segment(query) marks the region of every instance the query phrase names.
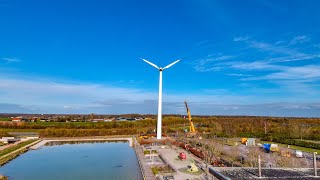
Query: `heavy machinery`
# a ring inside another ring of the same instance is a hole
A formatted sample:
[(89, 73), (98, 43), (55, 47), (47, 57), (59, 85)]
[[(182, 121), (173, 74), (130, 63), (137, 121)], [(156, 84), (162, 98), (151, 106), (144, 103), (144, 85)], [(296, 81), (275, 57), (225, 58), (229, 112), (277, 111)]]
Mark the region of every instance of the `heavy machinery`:
[(178, 157), (179, 157), (180, 160), (186, 160), (186, 154), (182, 152), (180, 152)]
[(190, 128), (189, 131), (188, 136), (192, 137), (196, 135), (197, 133), (193, 124), (192, 117), (191, 119), (191, 114), (186, 101), (184, 102), (187, 110), (188, 118), (190, 124)]
[(143, 134), (138, 137), (141, 139), (149, 139), (149, 136), (145, 134)]

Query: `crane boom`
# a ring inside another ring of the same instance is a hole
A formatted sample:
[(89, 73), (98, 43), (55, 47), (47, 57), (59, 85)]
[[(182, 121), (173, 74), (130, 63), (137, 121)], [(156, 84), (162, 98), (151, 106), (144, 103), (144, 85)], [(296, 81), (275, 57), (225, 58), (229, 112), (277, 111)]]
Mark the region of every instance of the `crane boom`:
[(195, 130), (195, 126), (194, 128), (193, 122), (191, 116), (191, 114), (186, 101), (185, 102), (185, 103), (187, 111), (188, 117), (190, 124), (190, 131), (191, 133), (195, 133), (196, 131)]

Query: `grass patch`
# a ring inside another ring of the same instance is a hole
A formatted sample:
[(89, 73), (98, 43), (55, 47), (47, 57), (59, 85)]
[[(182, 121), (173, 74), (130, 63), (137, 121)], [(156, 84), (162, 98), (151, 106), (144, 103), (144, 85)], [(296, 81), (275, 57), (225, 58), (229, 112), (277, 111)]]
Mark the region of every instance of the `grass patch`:
[(192, 172), (186, 171), (190, 168), (186, 167), (186, 168), (182, 168), (178, 169), (180, 172), (192, 175), (201, 175), (203, 172), (199, 167), (197, 172)]
[[(145, 150), (144, 152), (145, 156), (146, 154), (150, 154), (150, 151), (149, 150)], [(152, 150), (151, 153), (152, 154), (156, 154), (158, 152), (156, 150)]]
[[(302, 147), (293, 145), (290, 145), (290, 149), (295, 150), (299, 150), (305, 152), (311, 153), (316, 152), (319, 154), (320, 152), (320, 150), (309, 148)], [(277, 144), (281, 147), (283, 147), (287, 148), (289, 146), (286, 144), (284, 144), (272, 142), (264, 141), (260, 141), (260, 143), (266, 143), (273, 144)]]
[(154, 175), (159, 174), (163, 174), (161, 173), (165, 174), (169, 173), (173, 173), (176, 172), (167, 165), (162, 165), (164, 166), (157, 166), (151, 167), (151, 169)]
[(226, 141), (222, 143), (229, 146), (236, 146), (240, 144), (239, 142), (232, 140), (228, 140), (230, 139), (226, 140)]
[[(0, 121), (11, 121), (11, 118), (1, 117), (0, 116)], [(1, 179), (0, 178), (0, 180), (1, 180)]]
[(0, 180), (8, 180), (8, 177), (1, 175), (0, 176)]
[(12, 147), (7, 148), (1, 151), (0, 153), (0, 157), (1, 157), (9, 153), (18, 149), (27, 145), (36, 141), (38, 140), (27, 140), (29, 141), (22, 142), (17, 145), (16, 145)]
[(319, 144), (320, 144), (320, 141), (308, 140), (302, 140), (298, 139), (296, 140), (308, 142)]
[(17, 129), (5, 128), (1, 128), (1, 131), (8, 132), (37, 132), (43, 129)]

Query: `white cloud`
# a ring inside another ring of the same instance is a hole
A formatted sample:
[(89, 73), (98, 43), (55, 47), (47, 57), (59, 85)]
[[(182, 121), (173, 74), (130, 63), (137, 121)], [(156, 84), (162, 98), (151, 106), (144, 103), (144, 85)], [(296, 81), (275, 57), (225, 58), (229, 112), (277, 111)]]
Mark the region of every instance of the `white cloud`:
[(244, 80), (266, 80), (270, 79), (275, 80), (299, 80), (308, 79), (312, 81), (320, 79), (320, 70), (319, 72), (320, 66), (314, 65), (307, 65), (305, 66), (296, 67), (284, 66), (279, 66), (281, 70), (281, 71), (268, 74), (264, 76), (252, 77), (247, 78)]
[(252, 75), (239, 74), (235, 73), (230, 73), (232, 74), (227, 74), (227, 75), (231, 76), (244, 77), (248, 77)]
[(284, 56), (285, 57), (270, 58), (268, 61), (268, 62), (273, 63), (287, 62), (296, 61), (309, 60), (313, 59), (320, 58), (320, 54), (300, 54), (300, 55)]
[(252, 41), (248, 41), (250, 47), (260, 50), (268, 52), (280, 54), (280, 55), (301, 56), (305, 55), (306, 54), (297, 51), (293, 49), (281, 46), (279, 46), (275, 44), (267, 43), (258, 41), (250, 40)]
[[(0, 76), (0, 98), (2, 103), (19, 104), (29, 108), (28, 109), (33, 112), (37, 110), (33, 109), (32, 111), (30, 107), (35, 107), (43, 112), (67, 112), (70, 110), (80, 112), (98, 112), (111, 113), (115, 112), (120, 113), (127, 113), (132, 112), (143, 113), (156, 113), (158, 93), (156, 89), (152, 91), (134, 88), (125, 88), (99, 84), (75, 82), (69, 83), (65, 83), (49, 80), (51, 79), (24, 78), (15, 78)], [(174, 104), (177, 102), (182, 102), (186, 99), (192, 101), (206, 102), (211, 101), (224, 104), (230, 102), (235, 102), (244, 103), (248, 101), (249, 96), (236, 95), (232, 95), (228, 93), (217, 93), (203, 94), (199, 93), (191, 94), (187, 93), (167, 94), (165, 88), (164, 90), (163, 99), (164, 103), (169, 103), (165, 109), (164, 107), (164, 112), (176, 113), (179, 110), (174, 108)], [(166, 108), (173, 107), (169, 109)]]
[[(261, 93), (264, 92), (271, 97), (279, 100), (281, 99), (285, 99), (289, 101), (294, 100), (297, 102), (305, 101), (307, 99), (311, 100), (317, 99), (319, 88), (316, 84), (320, 82), (320, 66), (317, 61), (320, 57), (320, 53), (317, 48), (317, 44), (313, 45), (310, 41), (310, 38), (306, 36), (296, 36), (289, 40), (279, 40), (274, 43), (257, 41), (247, 37), (238, 37), (234, 38), (234, 42), (241, 42), (240, 45), (243, 45), (242, 51), (235, 54), (231, 54), (229, 50), (228, 56), (233, 57), (227, 61), (217, 61), (210, 59), (200, 61), (195, 68), (198, 72), (219, 71), (226, 71), (225, 75), (232, 76), (240, 80), (249, 84), (247, 92), (250, 94), (256, 94), (257, 92), (250, 93), (250, 90), (258, 83), (265, 84), (272, 87), (272, 93), (270, 93), (268, 89), (263, 88), (259, 90), (258, 94), (261, 98)], [(309, 42), (307, 46), (301, 44)], [(289, 95), (288, 99), (285, 98)], [(217, 53), (221, 55), (223, 53)]]
[(0, 59), (4, 61), (7, 63), (20, 62), (21, 60), (17, 58), (13, 58), (5, 57)]
[(245, 70), (278, 70), (283, 68), (283, 66), (275, 65), (271, 64), (267, 62), (261, 61), (256, 61), (252, 62), (232, 62), (224, 64), (229, 66), (229, 68)]
[(204, 66), (195, 66), (194, 69), (198, 72), (205, 72), (214, 71), (218, 71), (222, 69), (221, 67), (214, 67), (208, 68)]
[(247, 36), (240, 36), (238, 37), (234, 37), (233, 40), (235, 42), (241, 41), (245, 41), (249, 39), (249, 37)]
[[(320, 53), (316, 52), (312, 53), (307, 53), (303, 52), (296, 48), (291, 48), (285, 45), (285, 41), (278, 41), (275, 43), (270, 43), (262, 42), (250, 39), (247, 37), (235, 37), (233, 41), (240, 42), (244, 42), (244, 45), (248, 48), (244, 50), (249, 51), (241, 54), (233, 55), (220, 55), (223, 53), (218, 53), (220, 56), (210, 55), (204, 58), (197, 60), (194, 64), (194, 69), (199, 72), (218, 71), (228, 68), (253, 71), (257, 70), (262, 71), (272, 71), (276, 70), (280, 71), (286, 68), (284, 65), (280, 65), (277, 63), (282, 63), (298, 61), (314, 60), (315, 59), (320, 58)], [(293, 43), (300, 43), (308, 41), (310, 38), (306, 36), (297, 36), (290, 41)], [(262, 56), (261, 60), (249, 60), (257, 57), (252, 56), (257, 52), (252, 53), (254, 54), (247, 53), (252, 51), (253, 48), (264, 53)], [(239, 61), (240, 58), (246, 59), (246, 61), (241, 60)], [(228, 60), (227, 62), (223, 62), (223, 60)]]
[(304, 43), (310, 41), (310, 38), (309, 37), (305, 35), (300, 35), (302, 36), (297, 36), (292, 39), (289, 43), (288, 45), (294, 45)]
[(218, 67), (211, 66), (217, 62), (228, 60), (229, 60), (235, 57), (234, 56), (226, 55), (209, 55), (204, 58), (198, 59), (194, 64), (193, 62), (194, 68), (195, 70), (199, 72), (217, 71), (221, 69), (222, 68)]
[(286, 42), (284, 41), (280, 40), (276, 42), (275, 41), (275, 45), (284, 44)]
[[(278, 62), (295, 61), (312, 59), (320, 57), (320, 53), (309, 54), (301, 52), (297, 49), (291, 48), (284, 45), (285, 41), (280, 40), (274, 43), (269, 43), (253, 40), (246, 40), (245, 43), (247, 43), (249, 47), (259, 50), (272, 53), (272, 56), (278, 56), (278, 57), (270, 58), (275, 60), (272, 62)], [(297, 36), (292, 39), (289, 44), (295, 44), (302, 43), (306, 42), (310, 40), (309, 37), (305, 36)]]
[[(25, 78), (13, 78), (0, 76), (0, 112), (41, 113), (99, 113), (110, 114), (133, 113), (148, 113), (157, 114), (157, 88), (153, 91), (147, 91), (143, 89), (127, 88), (117, 87), (100, 84), (74, 82), (70, 83), (65, 83), (49, 80), (51, 79), (38, 79), (33, 77)], [(187, 100), (191, 109), (194, 114), (207, 114), (230, 115), (293, 115), (298, 116), (300, 110), (307, 110), (311, 112), (300, 114), (300, 116), (317, 114), (319, 107), (312, 106), (308, 109), (303, 107), (308, 105), (295, 106), (295, 103), (287, 103), (278, 105), (258, 104), (266, 102), (292, 101), (291, 97), (284, 97), (277, 99), (256, 93), (256, 95), (242, 95), (227, 89), (206, 89), (194, 94), (190, 93), (185, 93), (169, 94), (164, 91), (163, 100), (164, 101), (163, 108), (164, 113), (174, 113), (185, 114), (183, 101)], [(286, 109), (291, 108), (297, 108), (296, 114), (291, 114)], [(275, 112), (282, 106), (283, 111), (279, 112)], [(295, 100), (299, 99), (296, 96)], [(311, 99), (316, 101), (316, 98)]]
[(64, 105), (63, 108), (68, 110), (72, 110), (79, 109), (79, 107), (67, 105)]

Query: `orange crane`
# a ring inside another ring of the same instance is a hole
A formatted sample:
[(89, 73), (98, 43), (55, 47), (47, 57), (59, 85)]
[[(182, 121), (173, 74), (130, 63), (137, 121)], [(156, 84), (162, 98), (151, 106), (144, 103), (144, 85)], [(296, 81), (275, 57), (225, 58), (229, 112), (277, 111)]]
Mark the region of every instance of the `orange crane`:
[(191, 114), (186, 101), (183, 103), (185, 103), (187, 111), (188, 117), (190, 124), (190, 133), (196, 133), (195, 126), (194, 128), (193, 122), (191, 116)]

